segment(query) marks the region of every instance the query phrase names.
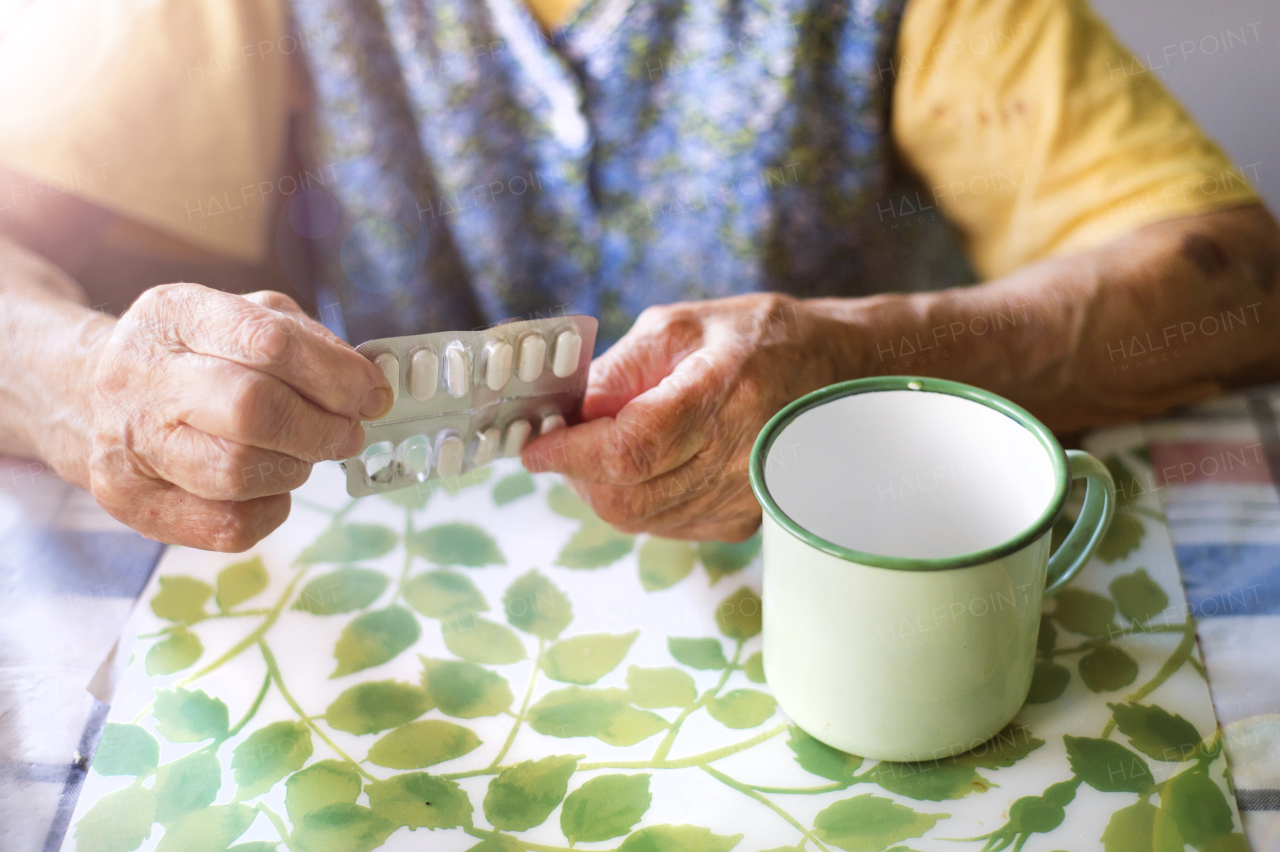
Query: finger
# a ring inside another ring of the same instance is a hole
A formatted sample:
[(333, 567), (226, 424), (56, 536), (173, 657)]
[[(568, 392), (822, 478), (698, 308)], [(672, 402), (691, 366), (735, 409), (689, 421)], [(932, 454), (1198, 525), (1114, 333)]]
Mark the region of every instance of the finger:
[(730, 519), (684, 521), (671, 526), (654, 524), (653, 528), (645, 528), (645, 532), (663, 538), (697, 541), (711, 541), (731, 543), (739, 543), (751, 537), (760, 527), (761, 517), (758, 510), (754, 515)]
[(287, 314), (309, 330), (320, 336), (330, 338), (343, 346), (347, 346), (341, 339), (322, 323), (309, 315), (302, 308), (292, 297), (278, 291), (266, 290), (245, 294), (241, 297), (260, 306), (282, 313)]
[(694, 320), (647, 321), (643, 313), (641, 318), (631, 330), (603, 355), (591, 364), (582, 415), (584, 420), (615, 416), (631, 400), (654, 387), (689, 353), (696, 350), (701, 341), (701, 325)]
[(192, 321), (173, 323), (182, 344), (197, 353), (225, 359), (274, 376), (311, 401), (333, 413), (364, 420), (382, 416), (391, 408), (392, 392), (380, 370), (372, 362), (332, 335), (319, 333), (290, 314), (267, 308), (244, 298), (194, 285), (170, 285), (154, 298), (162, 315), (175, 313)]
[(668, 376), (627, 403), (614, 417), (602, 417), (541, 436), (526, 447), (521, 457), (530, 471), (555, 471), (576, 479), (620, 485), (636, 485), (685, 464), (709, 440), (714, 413), (722, 395), (715, 378), (715, 368), (698, 352), (682, 360)]
[(661, 358), (657, 346), (650, 348), (632, 344), (620, 349), (616, 346), (591, 363), (582, 412), (584, 421), (616, 416), (629, 401), (657, 385), (671, 371), (671, 365)]
[(171, 417), (202, 432), (240, 444), (269, 450), (309, 462), (350, 457), (363, 446), (364, 432), (358, 421), (329, 412), (301, 396), (285, 383), (267, 374), (218, 358), (187, 353), (173, 369), (179, 391)]
[(248, 293), (241, 294), (241, 298), (263, 307), (280, 312), (293, 314), (302, 317), (308, 316), (293, 298), (283, 292), (272, 290), (261, 290)]
[(144, 449), (147, 464), (155, 475), (198, 497), (217, 502), (230, 501), (237, 502), (289, 492), (305, 483), (310, 474), (312, 464), (287, 455), (218, 438), (186, 425), (180, 425), (166, 432), (162, 447)]
[(248, 550), (284, 523), (291, 509), (291, 497), (286, 493), (239, 502), (223, 502), (206, 500), (171, 485), (162, 498), (167, 510), (163, 516), (167, 522), (159, 531), (172, 543), (206, 550), (237, 553)]
[[(611, 523), (619, 531), (631, 534), (646, 533), (668, 538), (737, 542), (749, 537), (760, 524), (761, 511), (747, 483), (743, 482), (740, 487), (730, 487), (713, 493), (689, 494), (653, 507), (646, 514), (638, 514)], [(594, 490), (614, 487), (593, 484), (587, 501), (594, 507), (598, 505), (602, 508), (598, 513), (603, 520), (609, 512), (609, 498), (600, 496)]]
[(281, 525), (288, 518), (292, 500), (286, 493), (238, 502), (211, 501), (189, 493), (171, 483), (132, 475), (107, 486), (95, 481), (94, 496), (110, 514), (148, 538), (165, 543), (224, 552), (241, 552), (251, 547)]
[(628, 486), (565, 480), (583, 491), (583, 498), (600, 518), (626, 532), (647, 532), (656, 525), (662, 527), (721, 516), (744, 500), (750, 510), (758, 508), (751, 491), (744, 461), (708, 462), (700, 453), (681, 467), (637, 485)]

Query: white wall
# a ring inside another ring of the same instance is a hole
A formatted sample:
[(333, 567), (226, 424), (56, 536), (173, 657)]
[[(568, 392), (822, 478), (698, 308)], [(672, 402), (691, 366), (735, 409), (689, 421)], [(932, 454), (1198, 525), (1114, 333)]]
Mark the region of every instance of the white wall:
[(1273, 214), (1280, 216), (1280, 0), (1090, 0), (1098, 14), (1109, 23), (1117, 35), (1198, 119), (1205, 131), (1226, 149), (1266, 200)]

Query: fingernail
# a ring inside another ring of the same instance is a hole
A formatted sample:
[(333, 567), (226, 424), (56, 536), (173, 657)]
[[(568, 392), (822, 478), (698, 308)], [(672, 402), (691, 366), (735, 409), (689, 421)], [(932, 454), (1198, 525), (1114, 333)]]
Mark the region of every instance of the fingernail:
[(375, 420), (387, 415), (393, 403), (393, 398), (390, 390), (384, 387), (379, 387), (372, 390), (367, 396), (359, 413), (361, 418), (365, 420)]
[(339, 458), (350, 458), (359, 452), (364, 442), (364, 430), (358, 423), (351, 431), (348, 436), (339, 449)]

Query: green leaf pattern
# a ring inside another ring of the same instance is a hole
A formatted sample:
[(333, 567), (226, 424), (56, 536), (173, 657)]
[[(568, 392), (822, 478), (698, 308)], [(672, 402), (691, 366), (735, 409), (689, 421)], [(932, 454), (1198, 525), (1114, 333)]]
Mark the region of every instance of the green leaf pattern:
[(293, 606), (297, 610), (309, 612), (316, 615), (329, 615), (349, 612), (367, 607), (380, 597), (389, 584), (389, 578), (383, 573), (369, 569), (347, 566), (314, 578), (305, 585)]
[(649, 786), (650, 774), (607, 774), (591, 778), (567, 796), (561, 812), (560, 823), (562, 832), (573, 843), (606, 840), (627, 834), (648, 810), (652, 802)]
[[(1157, 677), (1204, 687), (1190, 666), (1161, 674), (1168, 653), (1153, 659), (1148, 633), (1189, 630), (1164, 616), (1182, 592), (1153, 567), (1136, 498), (1125, 498), (1119, 514), (1139, 527), (1119, 530), (1081, 580), (1045, 604), (1026, 709), (995, 738), (953, 758), (917, 763), (875, 762), (841, 752), (786, 721), (764, 683), (758, 535), (741, 543), (691, 543), (616, 533), (555, 478), (514, 472), (481, 491), (462, 483), (426, 500), (366, 500), (342, 510), (301, 544), (293, 567), (252, 555), (205, 575), (162, 573), (139, 620), (156, 633), (129, 677), (155, 679), (148, 706), (113, 709), (70, 835), (77, 848), (126, 852), (140, 848), (257, 852), (378, 849), (396, 832), (466, 832), (448, 846), (482, 852), (517, 852), (606, 842), (617, 852), (725, 852), (731, 849), (904, 851), (916, 841), (997, 852), (1058, 831), (1082, 784), (1113, 809), (1097, 842), (1108, 852), (1189, 844), (1200, 850), (1244, 848), (1237, 815), (1222, 786), (1223, 748), (1192, 721), (1149, 700)], [(450, 513), (478, 493), (492, 514), (537, 518), (561, 543), (532, 559), (485, 514)], [(624, 595), (701, 601), (702, 621), (683, 620), (669, 635), (653, 635), (625, 604)], [(1100, 724), (1045, 736), (1055, 723), (1048, 705), (1067, 699), (1106, 709)], [(967, 840), (943, 804), (962, 799), (989, 807), (988, 834)], [(1040, 785), (1020, 796), (1032, 774), (1002, 772), (1026, 760), (1042, 768)], [(703, 807), (698, 784), (737, 804), (729, 811)], [(285, 623), (297, 624), (298, 636), (328, 636), (328, 647), (291, 643)], [(234, 659), (238, 676), (192, 683)], [(1044, 848), (1079, 845), (1065, 835)]]
[(484, 815), (495, 828), (506, 831), (523, 831), (542, 824), (565, 797), (569, 780), (576, 770), (578, 756), (553, 756), (535, 760), (526, 761), (503, 769), (489, 784), (483, 802)]
[(159, 744), (150, 733), (138, 725), (109, 722), (105, 727), (94, 757), (93, 767), (101, 775), (119, 775), (138, 776), (155, 768), (159, 760)]
[(340, 803), (355, 803), (361, 791), (362, 780), (359, 774), (351, 765), (339, 760), (322, 760), (295, 773), (286, 780), (285, 802), (287, 815), (292, 823), (297, 824), (306, 815), (331, 804)]
[(368, 753), (368, 760), (375, 765), (397, 769), (420, 769), (460, 757), (480, 746), (480, 741), (476, 734), (470, 729), (445, 720), (428, 719), (407, 723), (389, 732), (371, 746)]

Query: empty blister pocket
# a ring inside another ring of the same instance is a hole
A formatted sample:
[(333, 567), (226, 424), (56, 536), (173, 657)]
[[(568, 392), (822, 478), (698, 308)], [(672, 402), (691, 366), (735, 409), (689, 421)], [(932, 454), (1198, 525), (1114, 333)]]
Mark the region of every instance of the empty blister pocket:
[(394, 490), (454, 476), (485, 466), (498, 457), (518, 457), (525, 444), (537, 436), (579, 421), (598, 321), (589, 316), (562, 316), (507, 323), (476, 331), (448, 332), (371, 340), (355, 348), (377, 365), (393, 388), (394, 402), (389, 414), (378, 420), (364, 422), (365, 442), (360, 454), (343, 461), (349, 495), (360, 496)]

